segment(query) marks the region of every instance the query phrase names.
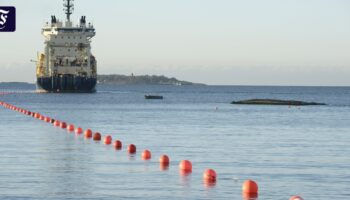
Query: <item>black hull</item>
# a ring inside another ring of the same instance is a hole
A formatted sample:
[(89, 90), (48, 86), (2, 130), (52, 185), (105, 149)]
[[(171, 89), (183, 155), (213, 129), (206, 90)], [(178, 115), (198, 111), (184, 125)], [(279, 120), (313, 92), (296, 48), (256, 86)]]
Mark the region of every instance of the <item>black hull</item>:
[(82, 76), (66, 75), (60, 75), (62, 76), (46, 77), (38, 77), (37, 80), (37, 90), (40, 92), (67, 92), (71, 93), (75, 92), (82, 93), (91, 93), (96, 91), (95, 87), (97, 82), (97, 78), (90, 78)]

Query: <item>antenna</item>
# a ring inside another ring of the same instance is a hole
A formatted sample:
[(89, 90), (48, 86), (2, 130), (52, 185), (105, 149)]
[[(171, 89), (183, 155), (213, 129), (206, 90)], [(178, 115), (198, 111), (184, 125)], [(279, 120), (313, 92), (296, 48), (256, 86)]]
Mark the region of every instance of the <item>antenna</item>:
[(64, 8), (63, 11), (64, 9), (67, 19), (67, 21), (70, 21), (70, 15), (73, 13), (74, 7), (73, 1), (75, 0), (64, 0), (64, 5), (63, 3)]

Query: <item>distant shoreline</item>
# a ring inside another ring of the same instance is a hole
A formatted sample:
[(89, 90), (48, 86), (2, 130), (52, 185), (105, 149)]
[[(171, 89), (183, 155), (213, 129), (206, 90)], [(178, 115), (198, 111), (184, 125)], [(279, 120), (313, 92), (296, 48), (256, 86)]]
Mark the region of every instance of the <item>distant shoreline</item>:
[(96, 77), (99, 84), (123, 85), (180, 85), (204, 85), (206, 84), (199, 83), (195, 83), (187, 81), (179, 80), (173, 77), (171, 78), (167, 77), (163, 75), (160, 76), (156, 75), (126, 75), (113, 74), (109, 75), (99, 75)]
[[(99, 84), (112, 85), (174, 85), (178, 86), (189, 85), (198, 85), (203, 86), (207, 84), (198, 83), (195, 83), (187, 81), (179, 80), (173, 77), (171, 78), (161, 75), (162, 76), (154, 75), (137, 75), (139, 76), (129, 75), (111, 74), (109, 75), (98, 75), (97, 78), (97, 83)], [(16, 81), (12, 82), (0, 82), (0, 84), (22, 85), (25, 84), (34, 84), (36, 83), (21, 82)]]

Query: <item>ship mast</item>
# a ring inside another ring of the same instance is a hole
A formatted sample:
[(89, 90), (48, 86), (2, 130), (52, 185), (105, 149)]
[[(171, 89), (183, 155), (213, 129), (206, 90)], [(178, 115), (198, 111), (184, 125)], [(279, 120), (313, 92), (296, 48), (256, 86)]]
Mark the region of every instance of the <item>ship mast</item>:
[(72, 13), (74, 9), (74, 7), (73, 0), (64, 0), (65, 3), (63, 4), (65, 13), (67, 18), (67, 21), (70, 22), (70, 16)]

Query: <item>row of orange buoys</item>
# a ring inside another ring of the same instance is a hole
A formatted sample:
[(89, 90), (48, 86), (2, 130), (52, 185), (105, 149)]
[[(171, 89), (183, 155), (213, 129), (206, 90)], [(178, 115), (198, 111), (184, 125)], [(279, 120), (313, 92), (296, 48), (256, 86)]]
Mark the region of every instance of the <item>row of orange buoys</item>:
[[(36, 112), (32, 112), (28, 110), (14, 106), (5, 102), (0, 101), (0, 105), (4, 107), (21, 113), (25, 115), (31, 116), (36, 119), (49, 123), (53, 124), (53, 126), (58, 127), (65, 129), (69, 132), (79, 135), (83, 134), (86, 139), (91, 139), (91, 138), (95, 141), (102, 141), (102, 135), (98, 132), (93, 133), (91, 129), (86, 129), (85, 131), (80, 127), (75, 128), (74, 124), (68, 124), (65, 122), (53, 119), (47, 116), (42, 115)], [(256, 199), (258, 196), (258, 186), (256, 182), (252, 180), (246, 180), (242, 186), (242, 195), (244, 200), (252, 199)], [(216, 183), (217, 179), (217, 175), (214, 169), (206, 169), (203, 174), (203, 179), (205, 184), (211, 185)], [(179, 164), (179, 170), (181, 175), (187, 175), (192, 173), (192, 165), (191, 161), (187, 160), (182, 160)], [(162, 169), (166, 169), (170, 163), (170, 158), (166, 155), (160, 155), (159, 162)], [(147, 149), (142, 152), (141, 156), (142, 160), (150, 160), (152, 157), (151, 151)], [(127, 152), (130, 154), (136, 154), (136, 145), (130, 144), (127, 148)], [(118, 150), (122, 149), (122, 142), (119, 140), (115, 140), (113, 143), (114, 148)], [(104, 144), (108, 145), (112, 144), (112, 136), (108, 135), (103, 138)], [(303, 200), (303, 198), (299, 196), (293, 196), (288, 200)]]

